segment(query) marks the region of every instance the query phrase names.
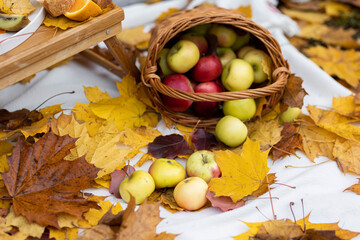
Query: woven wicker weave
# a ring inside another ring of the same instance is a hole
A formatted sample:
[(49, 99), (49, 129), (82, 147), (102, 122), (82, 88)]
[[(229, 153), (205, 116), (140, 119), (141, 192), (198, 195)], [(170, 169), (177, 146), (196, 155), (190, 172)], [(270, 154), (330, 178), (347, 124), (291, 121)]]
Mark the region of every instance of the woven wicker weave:
[[(199, 7), (193, 9), (180, 11), (172, 15), (157, 25), (153, 30), (149, 45), (147, 58), (145, 67), (142, 70), (142, 81), (148, 88), (150, 96), (160, 112), (173, 121), (188, 126), (195, 126), (209, 128), (214, 128), (219, 118), (212, 118), (208, 119), (200, 118), (189, 112), (174, 112), (166, 108), (162, 102), (161, 93), (176, 98), (194, 101), (204, 101), (217, 102), (248, 98), (268, 97), (268, 108), (273, 106), (278, 102), (282, 95), (290, 73), (288, 64), (283, 57), (278, 43), (267, 30), (242, 15), (237, 11), (219, 8)], [(160, 77), (156, 74), (157, 70), (157, 56), (167, 42), (180, 33), (192, 27), (208, 23), (214, 23), (227, 24), (246, 31), (261, 42), (272, 59), (274, 68), (272, 75), (273, 82), (269, 85), (259, 88), (240, 91), (213, 93), (194, 93), (177, 90), (164, 85), (161, 81)]]

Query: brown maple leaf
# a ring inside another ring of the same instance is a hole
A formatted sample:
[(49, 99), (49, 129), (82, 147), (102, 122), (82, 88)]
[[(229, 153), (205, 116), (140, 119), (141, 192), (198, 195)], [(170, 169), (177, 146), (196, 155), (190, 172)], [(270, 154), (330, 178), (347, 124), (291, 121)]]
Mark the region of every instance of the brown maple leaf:
[(117, 240), (130, 239), (136, 239), (140, 240), (151, 239), (174, 239), (177, 235), (163, 233), (159, 234), (156, 233), (156, 227), (161, 220), (159, 214), (160, 210), (159, 209), (160, 203), (148, 203), (145, 201), (139, 208), (135, 213), (135, 199), (132, 197), (122, 217), (122, 222), (118, 236), (117, 235)]
[(66, 213), (81, 218), (83, 213), (87, 211), (91, 208), (98, 208), (96, 203), (85, 199), (79, 196), (80, 190), (88, 188), (92, 186), (92, 181), (97, 175), (99, 169), (92, 165), (87, 163), (84, 156), (72, 161), (67, 161), (63, 158), (70, 153), (70, 149), (74, 147), (76, 139), (72, 138), (67, 135), (62, 137), (56, 135), (52, 132), (48, 132), (33, 145), (27, 145), (20, 137), (11, 155), (8, 159), (9, 171), (2, 174), (5, 185), (12, 199), (15, 214), (25, 216), (30, 223), (35, 222), (43, 226), (52, 226), (58, 228), (57, 214)]
[(293, 154), (295, 155), (295, 151), (298, 149), (303, 151), (303, 147), (302, 138), (300, 134), (298, 133), (296, 128), (293, 124), (284, 122), (284, 124), (283, 122), (284, 127), (281, 132), (282, 139), (271, 149), (272, 156), (274, 161), (283, 157)]
[(282, 100), (283, 103), (290, 107), (295, 107), (302, 108), (303, 104), (303, 99), (307, 94), (307, 92), (302, 88), (302, 84), (303, 80), (299, 77), (298, 77), (293, 74), (289, 77), (289, 78), (285, 88)]
[(0, 124), (4, 124), (4, 130), (14, 130), (23, 126), (27, 126), (31, 125), (31, 123), (38, 121), (43, 117), (41, 113), (35, 110), (31, 111), (27, 109), (23, 108), (23, 109), (12, 112), (7, 111), (9, 110), (4, 109), (0, 109)]

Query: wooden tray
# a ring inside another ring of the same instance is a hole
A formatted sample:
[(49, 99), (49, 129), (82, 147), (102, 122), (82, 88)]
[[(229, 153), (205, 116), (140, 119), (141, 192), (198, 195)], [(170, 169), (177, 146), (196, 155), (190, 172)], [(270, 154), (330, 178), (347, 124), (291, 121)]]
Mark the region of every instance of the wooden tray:
[(121, 23), (124, 18), (124, 12), (120, 7), (116, 6), (115, 8), (94, 19), (76, 27), (64, 31), (53, 28), (49, 28), (42, 26), (27, 40), (19, 46), (12, 50), (0, 56), (0, 90), (20, 81), (25, 78), (49, 67), (61, 61), (103, 41), (105, 42), (110, 51), (120, 63), (126, 54), (119, 41), (116, 37), (116, 34), (120, 33), (122, 29)]

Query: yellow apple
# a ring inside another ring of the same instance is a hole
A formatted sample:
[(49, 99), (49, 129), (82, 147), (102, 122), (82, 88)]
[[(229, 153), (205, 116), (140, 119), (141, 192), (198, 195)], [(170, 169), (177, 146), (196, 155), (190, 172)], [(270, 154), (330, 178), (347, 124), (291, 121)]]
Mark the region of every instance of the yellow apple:
[(146, 198), (152, 194), (154, 192), (155, 188), (155, 184), (153, 179), (151, 175), (147, 172), (143, 170), (137, 170), (127, 177), (122, 181), (119, 188), (120, 194), (122, 198), (125, 202), (129, 202), (130, 200), (130, 193), (135, 199), (136, 204), (140, 204), (144, 202)]
[(155, 183), (156, 188), (159, 188), (174, 187), (181, 181), (186, 178), (186, 172), (183, 166), (175, 160), (171, 159), (164, 158), (160, 158), (153, 162), (148, 171), (153, 178)]
[(202, 207), (206, 204), (207, 201), (206, 194), (208, 190), (208, 186), (207, 184), (202, 178), (198, 177), (190, 177), (183, 180), (179, 183), (176, 186), (174, 190), (174, 197), (177, 204), (181, 207), (187, 210), (196, 210)]
[(236, 147), (240, 145), (246, 140), (248, 131), (246, 125), (239, 119), (233, 116), (229, 115), (222, 117), (218, 122), (215, 129), (215, 134), (218, 139), (225, 144), (230, 147)]
[(251, 86), (254, 80), (254, 72), (252, 66), (247, 62), (241, 59), (237, 58), (235, 58), (230, 61), (224, 68), (222, 72), (221, 79), (221, 81), (223, 85), (227, 90), (232, 91), (239, 91), (247, 89)]
[(223, 111), (224, 115), (230, 115), (238, 118), (243, 121), (246, 120), (250, 119), (255, 115), (256, 111), (256, 104), (254, 99), (241, 99), (237, 100), (225, 101), (223, 105)]

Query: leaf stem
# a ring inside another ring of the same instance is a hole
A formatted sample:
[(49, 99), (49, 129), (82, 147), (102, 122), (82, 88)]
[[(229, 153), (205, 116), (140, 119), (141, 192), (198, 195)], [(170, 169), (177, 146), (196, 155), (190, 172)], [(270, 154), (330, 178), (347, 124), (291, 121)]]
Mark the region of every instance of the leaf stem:
[(291, 167), (294, 168), (305, 168), (312, 167), (326, 163), (333, 160), (329, 159), (323, 162), (311, 165), (305, 166), (300, 166), (286, 165), (285, 168)]
[[(270, 184), (267, 184), (269, 193), (271, 206), (274, 220), (276, 220), (276, 215), (275, 215), (273, 203), (272, 198), (270, 186)], [(268, 176), (269, 175), (266, 175), (266, 179), (267, 183), (269, 183)]]

